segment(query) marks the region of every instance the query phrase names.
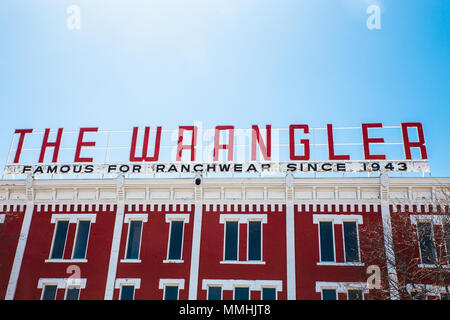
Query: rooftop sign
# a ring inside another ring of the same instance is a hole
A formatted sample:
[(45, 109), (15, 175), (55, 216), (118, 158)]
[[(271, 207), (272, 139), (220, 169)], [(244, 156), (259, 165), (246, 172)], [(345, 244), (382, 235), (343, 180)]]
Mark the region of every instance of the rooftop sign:
[(239, 129), (231, 125), (221, 125), (206, 130), (199, 122), (193, 125), (181, 126), (174, 130), (164, 129), (160, 126), (154, 127), (135, 127), (131, 130), (125, 131), (102, 130), (97, 127), (81, 128), (75, 131), (69, 131), (59, 127), (56, 131), (48, 128), (42, 131), (31, 129), (17, 129), (14, 133), (4, 174), (29, 174), (33, 175), (46, 174), (115, 174), (196, 173), (251, 173), (318, 172), (369, 172), (376, 171), (409, 172), (429, 172), (428, 156), (422, 124), (418, 122), (409, 122), (394, 126), (383, 127), (383, 123), (364, 123), (357, 127), (334, 127), (331, 123), (322, 128), (311, 128), (306, 124), (293, 124), (286, 128), (272, 128), (271, 124), (262, 127), (254, 125), (246, 129)]

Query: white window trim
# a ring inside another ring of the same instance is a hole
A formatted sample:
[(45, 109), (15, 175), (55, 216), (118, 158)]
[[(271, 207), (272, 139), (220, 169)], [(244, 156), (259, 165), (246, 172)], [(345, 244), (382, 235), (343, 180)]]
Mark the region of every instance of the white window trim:
[(363, 266), (366, 264), (362, 262), (317, 262), (316, 265), (321, 266)]
[[(345, 239), (343, 229), (343, 222), (356, 222), (357, 235), (358, 247), (358, 256), (361, 261), (360, 243), (359, 240), (359, 230), (358, 225), (363, 224), (363, 215), (346, 215), (324, 214), (313, 214), (313, 224), (318, 224), (318, 233), (319, 255), (319, 262), (316, 263), (316, 265), (323, 266), (364, 266), (365, 264), (360, 261), (358, 262), (336, 262), (336, 242), (335, 233), (334, 229), (336, 224), (340, 224), (342, 229), (342, 241), (344, 256), (344, 261), (346, 256), (345, 251)], [(321, 249), (320, 232), (319, 223), (321, 222), (331, 222), (332, 224), (333, 249), (334, 253), (334, 261), (321, 261)]]
[[(47, 264), (48, 262), (55, 263), (65, 263), (69, 262), (74, 263), (85, 263), (89, 261), (86, 259), (78, 259), (50, 258), (50, 257), (53, 250), (56, 233), (56, 226), (58, 221), (69, 221), (69, 225), (64, 242), (63, 256), (66, 249), (67, 239), (69, 232), (69, 228), (71, 223), (76, 223), (77, 227), (75, 233), (75, 237), (72, 249), (71, 257), (73, 257), (74, 250), (76, 242), (76, 238), (78, 235), (78, 221), (90, 221), (91, 224), (96, 222), (96, 214), (75, 214), (69, 213), (67, 214), (52, 214), (51, 219), (51, 223), (55, 224), (54, 232), (53, 233), (52, 242), (49, 254), (49, 258), (44, 260)], [(87, 252), (89, 243), (89, 239), (91, 231), (91, 225), (90, 227), (88, 237), (86, 245), (86, 254)]]
[[(184, 242), (185, 228), (185, 224), (190, 222), (189, 221), (189, 214), (175, 214), (171, 213), (173, 214), (166, 214), (165, 217), (165, 222), (170, 224), (169, 225), (169, 233), (167, 246), (166, 259), (162, 261), (164, 262), (162, 263), (184, 263), (183, 256)], [(172, 229), (172, 221), (183, 221), (182, 239), (181, 250), (181, 259), (169, 259), (170, 242)]]
[(366, 282), (333, 282), (317, 281), (316, 284), (315, 290), (317, 293), (321, 293), (321, 299), (323, 299), (323, 289), (329, 289), (336, 290), (336, 297), (338, 301), (339, 299), (338, 293), (346, 293), (348, 298), (348, 290), (351, 289), (355, 289), (362, 290), (362, 298), (364, 301), (364, 294), (370, 293)]
[(317, 224), (321, 221), (329, 221), (327, 222), (333, 221), (334, 224), (341, 224), (345, 221), (346, 222), (351, 222), (355, 221), (358, 224), (363, 224), (363, 216), (361, 215), (345, 215), (325, 214), (313, 214), (313, 224)]
[(131, 221), (141, 220), (144, 224), (145, 223), (148, 221), (148, 214), (137, 214), (133, 213), (135, 214), (125, 214), (124, 217), (124, 223), (128, 223)]
[(184, 279), (170, 279), (166, 278), (164, 279), (160, 279), (159, 282), (159, 286), (158, 288), (162, 290), (166, 286), (177, 285), (179, 289), (183, 290), (184, 289), (185, 281)]
[[(128, 227), (126, 243), (124, 255), (124, 258), (119, 261), (122, 263), (140, 263), (142, 262), (140, 258), (141, 249), (142, 245), (142, 237), (144, 225), (148, 220), (148, 214), (140, 214), (132, 213), (130, 214), (125, 214), (124, 217), (124, 223), (128, 223)], [(126, 256), (128, 248), (129, 243), (130, 227), (130, 223), (133, 221), (140, 221), (142, 222), (142, 226), (140, 232), (139, 248), (138, 257), (137, 259), (127, 259)]]
[(115, 284), (114, 288), (117, 289), (124, 285), (131, 285), (135, 286), (135, 289), (140, 289), (141, 279), (139, 278), (118, 278), (115, 280)]
[(429, 222), (433, 225), (444, 225), (447, 221), (448, 217), (444, 215), (410, 215), (410, 220), (412, 225), (417, 225), (417, 222)]
[(240, 225), (241, 224), (244, 223), (248, 223), (248, 221), (260, 221), (265, 224), (267, 223), (267, 214), (220, 214), (220, 216), (219, 220), (221, 224), (223, 224), (227, 221), (238, 221)]
[(163, 300), (165, 296), (166, 287), (169, 286), (176, 286), (178, 287), (177, 294), (177, 300), (179, 300), (180, 289), (181, 290), (183, 290), (184, 289), (185, 281), (184, 279), (160, 279), (159, 284), (159, 289), (162, 290), (163, 290)]
[[(223, 260), (218, 263), (223, 264), (252, 264), (257, 265), (266, 263), (263, 258), (263, 227), (262, 225), (267, 223), (267, 214), (221, 214), (219, 218), (219, 223), (226, 225), (226, 222), (230, 221), (233, 222), (238, 222), (238, 228), (237, 251), (237, 260), (225, 260), (226, 229), (224, 229), (223, 252)], [(249, 239), (249, 234), (248, 230), (249, 226), (249, 221), (261, 221), (261, 260), (248, 260), (249, 257), (249, 245), (248, 247)], [(239, 261), (239, 251), (240, 239), (239, 234), (241, 224), (247, 224), (247, 247), (246, 258), (247, 260), (243, 261)]]
[(92, 224), (96, 222), (96, 214), (75, 214), (69, 213), (67, 214), (52, 214), (51, 219), (51, 223), (56, 223), (56, 221), (61, 220), (68, 220), (70, 224), (71, 223), (77, 223), (79, 219), (80, 220), (90, 220)]
[(189, 219), (190, 215), (188, 214), (166, 214), (165, 217), (165, 221), (166, 223), (170, 223), (172, 220), (179, 221), (184, 221), (185, 223), (189, 223)]
[(254, 260), (248, 261), (237, 261), (227, 260), (223, 260), (218, 263), (223, 264), (228, 264), (245, 265), (264, 265), (267, 263), (264, 261), (260, 261)]
[(234, 290), (235, 287), (249, 287), (249, 291), (262, 291), (262, 288), (275, 288), (277, 292), (282, 291), (282, 280), (248, 280), (214, 279), (204, 279), (202, 282), (202, 290), (208, 290), (208, 286), (221, 286), (222, 290)]

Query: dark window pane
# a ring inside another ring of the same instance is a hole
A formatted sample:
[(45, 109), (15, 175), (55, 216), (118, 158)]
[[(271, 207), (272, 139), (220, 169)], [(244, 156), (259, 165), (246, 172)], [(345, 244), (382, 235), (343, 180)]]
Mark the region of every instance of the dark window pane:
[(79, 221), (77, 231), (77, 233), (75, 245), (73, 256), (74, 259), (84, 259), (86, 255), (86, 251), (89, 233), (90, 227), (90, 221)]
[(43, 297), (42, 295), (42, 300), (55, 300), (56, 297), (57, 287), (56, 285), (45, 285), (44, 288)]
[(262, 300), (276, 300), (276, 289), (274, 288), (263, 288), (262, 291)]
[(323, 262), (334, 262), (334, 247), (333, 230), (333, 226), (332, 222), (321, 222), (319, 223), (320, 227), (320, 247), (321, 259), (319, 259)]
[(350, 289), (352, 290), (348, 290), (348, 300), (362, 300), (362, 290), (356, 289)]
[(449, 300), (449, 294), (447, 293), (442, 293), (440, 294), (441, 300)]
[(236, 260), (238, 259), (237, 255), (238, 251), (238, 222), (231, 221), (227, 221), (226, 223), (225, 240), (225, 260)]
[(322, 292), (322, 300), (337, 300), (337, 296), (336, 291), (335, 289), (323, 289)]
[(135, 287), (132, 285), (123, 285), (125, 286), (121, 286), (121, 293), (120, 300), (133, 300), (134, 298), (134, 293)]
[(164, 300), (177, 300), (178, 298), (178, 286), (167, 286), (166, 285), (165, 290)]
[(169, 247), (169, 257), (167, 258), (177, 260), (181, 259), (183, 234), (184, 221), (172, 221), (171, 224), (170, 236)]
[(66, 239), (68, 229), (69, 221), (63, 221), (61, 220), (56, 222), (56, 230), (53, 242), (53, 245), (51, 255), (51, 259), (62, 259), (63, 257)]
[(79, 296), (80, 290), (79, 288), (68, 288), (67, 291), (66, 296), (66, 300), (79, 300)]
[(255, 260), (260, 261), (261, 259), (261, 222), (259, 221), (249, 221), (248, 226), (249, 235), (248, 236), (249, 241), (248, 246), (249, 246), (248, 251), (248, 260)]
[(214, 287), (212, 286), (208, 288), (208, 300), (221, 300), (221, 294), (222, 288), (220, 287)]
[(249, 300), (249, 288), (247, 287), (239, 287), (235, 288), (235, 300)]
[(346, 262), (359, 262), (359, 254), (357, 234), (357, 226), (356, 222), (343, 222), (345, 249), (345, 254)]
[(126, 259), (138, 259), (139, 257), (140, 241), (141, 237), (142, 221), (130, 221), (129, 226), (128, 246), (127, 248)]
[(436, 254), (434, 245), (432, 237), (432, 224), (428, 222), (419, 222), (417, 225), (418, 230), (419, 242), (422, 260), (422, 264), (431, 264), (435, 263), (436, 259)]

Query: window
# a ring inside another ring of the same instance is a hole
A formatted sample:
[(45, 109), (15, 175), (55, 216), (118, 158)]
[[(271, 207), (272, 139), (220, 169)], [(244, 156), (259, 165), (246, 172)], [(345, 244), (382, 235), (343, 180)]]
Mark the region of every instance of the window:
[(86, 279), (76, 278), (40, 278), (38, 282), (37, 288), (42, 289), (41, 300), (56, 300), (57, 289), (65, 289), (64, 298), (66, 300), (79, 300), (80, 291), (86, 287)]
[(261, 300), (277, 300), (277, 294), (283, 290), (281, 280), (251, 280), (219, 279), (202, 279), (202, 289), (207, 291), (208, 300), (218, 300), (222, 299), (222, 292), (227, 291), (232, 291), (234, 300), (250, 300), (251, 296), (250, 291), (257, 291), (261, 293)]
[(80, 290), (80, 288), (78, 287), (68, 287), (66, 290), (65, 300), (79, 300)]
[(169, 236), (167, 254), (167, 260), (164, 260), (165, 263), (170, 262), (177, 262), (182, 263), (183, 246), (184, 228), (185, 223), (189, 223), (189, 214), (166, 214), (166, 222), (170, 224), (169, 231)]
[(56, 298), (57, 287), (56, 283), (55, 285), (51, 284), (53, 285), (44, 285), (42, 296), (42, 300), (55, 300)]
[(90, 227), (90, 220), (79, 220), (78, 223), (76, 237), (75, 244), (73, 252), (73, 259), (85, 259), (88, 240)]
[(320, 262), (335, 262), (334, 251), (334, 243), (333, 226), (333, 222), (329, 221), (319, 221), (320, 239)]
[(227, 221), (225, 224), (225, 259), (223, 260), (230, 261), (230, 260), (237, 261), (238, 259), (238, 235), (239, 225), (238, 221)]
[(121, 286), (120, 295), (120, 300), (134, 300), (135, 287), (136, 286), (127, 284), (128, 285), (123, 285)]
[(135, 296), (135, 293), (136, 289), (140, 289), (140, 285), (141, 279), (137, 278), (119, 278), (115, 280), (115, 289), (120, 289), (119, 294), (119, 300), (134, 300)]
[(418, 237), (420, 250), (421, 260), (423, 264), (432, 264), (436, 262), (436, 250), (434, 244), (432, 233), (432, 222), (418, 222), (417, 225)]
[[(86, 257), (90, 228), (91, 230), (91, 223), (95, 223), (96, 218), (96, 214), (53, 214), (51, 217), (51, 223), (55, 223), (55, 231), (54, 231), (52, 243), (50, 251), (50, 258), (45, 262), (56, 262), (52, 260), (65, 261), (77, 260), (77, 262), (87, 262)], [(66, 242), (69, 231), (69, 226), (72, 222), (77, 224), (74, 239), (74, 241), (71, 253), (66, 253), (72, 258), (64, 260)]]
[(357, 225), (355, 221), (349, 222), (343, 222), (344, 247), (345, 251), (345, 262), (359, 262), (359, 253), (358, 242)]
[[(363, 224), (363, 219), (362, 215), (327, 214), (326, 214), (313, 214), (313, 223), (318, 225), (319, 249), (319, 261), (316, 265), (340, 265), (344, 266), (348, 265), (357, 266), (361, 266), (365, 264), (360, 261), (358, 233), (358, 225)], [(336, 225), (342, 225), (342, 240), (336, 242), (334, 230), (335, 231)], [(336, 252), (343, 252), (344, 256), (336, 256)]]
[(251, 261), (261, 261), (261, 242), (262, 238), (261, 225), (261, 221), (249, 221), (248, 224), (248, 260)]
[(179, 291), (184, 289), (184, 285), (185, 281), (184, 279), (160, 279), (159, 284), (159, 289), (163, 290), (163, 299), (166, 300), (178, 300), (179, 298)]
[(316, 284), (316, 292), (321, 294), (322, 300), (338, 300), (339, 297), (338, 294), (346, 294), (348, 300), (364, 300), (364, 294), (368, 294), (369, 290), (366, 282), (339, 282), (317, 281)]
[(164, 300), (178, 300), (178, 286), (176, 285), (166, 285), (164, 291)]
[[(249, 214), (222, 214), (220, 217), (220, 223), (224, 223), (224, 257), (222, 263), (232, 263), (255, 264), (262, 264), (266, 263), (262, 259), (263, 254), (262, 247), (262, 224), (267, 222), (267, 215)], [(247, 238), (243, 240), (247, 243), (246, 249), (247, 251), (246, 260), (242, 261), (239, 260), (239, 244), (241, 239), (239, 239), (240, 227), (244, 223), (247, 228)]]
[(263, 286), (262, 291), (262, 300), (276, 300), (276, 288), (264, 288)]
[(441, 300), (449, 300), (449, 293), (441, 293), (440, 296)]
[(208, 300), (221, 300), (222, 298), (222, 287), (220, 286), (209, 286), (208, 289)]
[(249, 292), (249, 288), (247, 287), (236, 287), (234, 291), (234, 300), (250, 300)]
[(349, 300), (363, 300), (363, 291), (360, 289), (350, 289), (347, 291), (348, 299)]
[(142, 229), (142, 220), (131, 220), (129, 223), (129, 228), (127, 244), (126, 255), (126, 259), (139, 259), (140, 246)]
[(69, 220), (58, 220), (56, 223), (55, 231), (53, 241), (50, 258), (53, 259), (63, 259), (63, 257), (68, 230)]
[(336, 289), (322, 289), (322, 300), (337, 300), (337, 296)]

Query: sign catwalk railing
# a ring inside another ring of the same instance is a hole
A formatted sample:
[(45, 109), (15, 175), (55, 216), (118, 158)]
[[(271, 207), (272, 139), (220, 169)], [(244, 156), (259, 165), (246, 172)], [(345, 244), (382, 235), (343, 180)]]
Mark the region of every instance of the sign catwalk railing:
[(317, 128), (311, 128), (306, 124), (294, 124), (286, 128), (274, 128), (270, 125), (261, 126), (253, 125), (247, 129), (236, 128), (231, 125), (223, 125), (205, 129), (199, 121), (193, 125), (181, 126), (172, 130), (164, 129), (160, 126), (154, 127), (135, 127), (131, 130), (102, 130), (97, 127), (81, 128), (75, 131), (68, 131), (61, 128), (54, 130), (47, 128), (41, 132), (30, 129), (16, 129), (13, 135), (6, 165), (3, 175), (107, 174), (204, 173), (274, 173), (295, 172), (299, 173), (318, 172), (372, 172), (376, 171), (409, 172), (430, 172), (423, 127), (419, 122), (402, 123), (398, 126), (385, 126), (381, 123), (364, 123), (357, 127), (335, 127), (331, 124)]

